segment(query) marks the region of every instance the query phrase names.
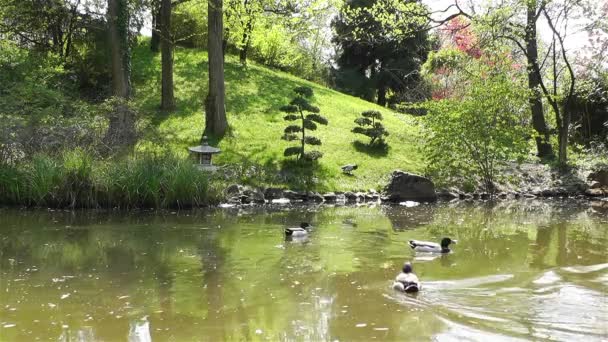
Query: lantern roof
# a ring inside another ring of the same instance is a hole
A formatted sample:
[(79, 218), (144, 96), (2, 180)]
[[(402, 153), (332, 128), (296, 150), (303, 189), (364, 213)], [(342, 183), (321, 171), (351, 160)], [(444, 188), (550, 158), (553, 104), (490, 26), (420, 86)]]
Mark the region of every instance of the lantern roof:
[(194, 153), (205, 154), (216, 154), (221, 152), (222, 151), (218, 148), (211, 146), (209, 146), (207, 137), (205, 136), (204, 135), (201, 145), (192, 147), (189, 147), (188, 150)]

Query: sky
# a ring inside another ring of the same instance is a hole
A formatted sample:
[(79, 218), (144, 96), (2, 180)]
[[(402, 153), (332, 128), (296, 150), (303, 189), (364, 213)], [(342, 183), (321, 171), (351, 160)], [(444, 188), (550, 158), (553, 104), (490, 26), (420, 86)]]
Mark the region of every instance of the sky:
[[(568, 30), (571, 32), (577, 31), (579, 32), (569, 35), (564, 42), (567, 51), (572, 52), (578, 51), (588, 45), (588, 35), (586, 32), (575, 29), (584, 24), (584, 20), (578, 19), (580, 20), (572, 20), (571, 25), (572, 30)], [(538, 35), (541, 40), (548, 44), (551, 42), (552, 32), (545, 20), (540, 20), (537, 25)], [(455, 0), (422, 0), (422, 2), (428, 6), (431, 10), (435, 11), (442, 10), (453, 4)], [(459, 3), (463, 9), (466, 8), (467, 3), (471, 2), (477, 5), (487, 2), (487, 0), (460, 0)], [(601, 0), (596, 0), (599, 9)]]

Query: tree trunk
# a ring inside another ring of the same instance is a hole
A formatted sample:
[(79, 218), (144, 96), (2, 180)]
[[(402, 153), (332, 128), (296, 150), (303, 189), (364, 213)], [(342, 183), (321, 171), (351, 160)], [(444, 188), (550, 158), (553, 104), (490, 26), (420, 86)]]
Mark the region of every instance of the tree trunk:
[(224, 135), (227, 128), (227, 122), (225, 108), (225, 93), (224, 74), (223, 51), (222, 43), (223, 37), (223, 14), (222, 12), (223, 0), (208, 0), (208, 42), (209, 76), (209, 91), (205, 102), (206, 120), (205, 133), (212, 134), (219, 137)]
[(173, 46), (171, 34), (171, 0), (162, 0), (161, 5), (161, 39), (162, 77), (161, 110), (173, 110), (175, 106), (173, 76)]
[(161, 6), (155, 5), (152, 9), (152, 34), (150, 44), (150, 50), (156, 53), (159, 52), (159, 49), (161, 41), (162, 20), (161, 16)]
[(247, 59), (248, 47), (247, 45), (243, 45), (240, 50), (239, 53), (239, 60), (242, 65), (245, 66), (247, 65)]
[(107, 15), (111, 60), (112, 91), (114, 96), (120, 98), (110, 115), (109, 127), (104, 140), (108, 146), (132, 145), (135, 141), (135, 119), (134, 114), (128, 107), (126, 101), (131, 97), (131, 90), (130, 73), (131, 69), (130, 58), (130, 50), (128, 33), (129, 27), (129, 14), (127, 0), (108, 0)]
[(564, 108), (562, 116), (562, 125), (559, 130), (559, 153), (558, 160), (561, 165), (567, 165), (567, 149), (569, 141), (569, 129), (571, 118), (570, 113), (567, 108)]
[(386, 93), (387, 91), (386, 86), (382, 85), (380, 85), (378, 89), (377, 102), (377, 104), (384, 107), (385, 105), (386, 107)]
[(248, 50), (250, 43), (250, 38), (251, 32), (253, 28), (252, 18), (250, 17), (247, 22), (245, 29), (243, 33), (241, 44), (241, 48), (239, 52), (240, 63), (245, 66), (246, 64), (247, 66), (247, 56)]
[(527, 14), (526, 34), (525, 41), (526, 45), (527, 67), (529, 89), (532, 91), (529, 100), (532, 116), (533, 127), (537, 132), (539, 136), (535, 137), (538, 153), (538, 157), (543, 158), (550, 158), (554, 156), (551, 144), (549, 138), (549, 132), (544, 115), (542, 101), (542, 95), (540, 90), (541, 76), (534, 68), (534, 64), (538, 62), (537, 33), (536, 23), (537, 21), (537, 4), (535, 0), (528, 1)]
[(107, 16), (108, 17), (111, 61), (112, 85), (113, 95), (121, 98), (128, 99), (131, 95), (130, 70), (131, 72), (130, 52), (128, 32), (129, 28), (129, 16), (127, 0), (108, 0)]

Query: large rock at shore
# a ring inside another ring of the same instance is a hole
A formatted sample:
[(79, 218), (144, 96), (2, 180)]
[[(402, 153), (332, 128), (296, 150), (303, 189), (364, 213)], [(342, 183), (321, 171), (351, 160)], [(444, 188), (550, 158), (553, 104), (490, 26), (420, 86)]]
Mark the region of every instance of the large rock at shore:
[(602, 169), (597, 171), (590, 173), (588, 177), (588, 181), (595, 182), (597, 183), (596, 188), (608, 188), (608, 169)]
[(437, 200), (437, 196), (435, 192), (435, 188), (433, 183), (430, 179), (414, 174), (397, 170), (393, 172), (389, 183), (385, 188), (386, 197), (390, 201), (395, 202), (408, 201), (428, 202)]

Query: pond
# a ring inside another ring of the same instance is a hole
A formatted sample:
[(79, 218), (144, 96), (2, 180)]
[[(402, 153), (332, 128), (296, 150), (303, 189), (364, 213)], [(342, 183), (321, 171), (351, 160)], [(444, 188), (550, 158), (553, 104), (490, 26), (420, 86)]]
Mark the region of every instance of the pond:
[[(584, 201), (509, 201), (492, 204), (449, 203), (411, 207), (396, 206), (248, 208), (177, 212), (109, 212), (27, 211), (0, 209), (0, 341), (220, 341), (224, 340), (283, 341), (424, 341), (576, 340), (595, 341), (608, 340), (608, 211)], [(443, 235), (459, 240), (450, 254), (437, 257), (413, 254), (406, 242), (410, 239), (438, 241)], [(411, 261), (422, 282), (422, 291), (416, 295), (397, 293), (390, 287), (404, 261)], [(284, 241), (283, 228), (308, 221), (315, 226), (307, 241)]]

